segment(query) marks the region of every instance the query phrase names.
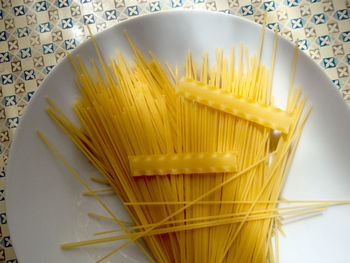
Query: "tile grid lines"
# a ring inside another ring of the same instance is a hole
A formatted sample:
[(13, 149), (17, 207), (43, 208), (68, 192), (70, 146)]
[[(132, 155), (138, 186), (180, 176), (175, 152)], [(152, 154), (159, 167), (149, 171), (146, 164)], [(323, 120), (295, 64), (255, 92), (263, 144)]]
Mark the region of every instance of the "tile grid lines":
[(177, 8), (196, 9), (203, 9), (241, 16), (261, 24), (265, 10), (269, 11), (267, 28), (273, 29), (277, 24), (280, 35), (294, 43), (299, 38), (299, 48), (305, 52), (318, 64), (322, 67), (346, 101), (350, 104), (350, 0), (274, 0), (269, 1), (259, 0), (119, 0), (45, 0), (40, 1), (28, 0), (0, 0), (0, 263), (17, 263), (7, 228), (5, 208), (4, 187), (8, 149), (15, 130), (19, 123), (23, 110), (28, 103), (42, 81), (65, 55), (88, 38), (84, 24), (89, 23), (94, 32), (99, 32), (131, 17)]

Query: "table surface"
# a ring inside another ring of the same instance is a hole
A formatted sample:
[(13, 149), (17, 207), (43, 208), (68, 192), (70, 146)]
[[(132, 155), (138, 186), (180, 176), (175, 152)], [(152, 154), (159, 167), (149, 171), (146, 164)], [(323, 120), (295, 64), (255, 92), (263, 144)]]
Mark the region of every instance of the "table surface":
[(265, 10), (268, 10), (267, 27), (272, 28), (278, 25), (280, 35), (294, 43), (299, 38), (299, 47), (323, 68), (334, 84), (334, 88), (339, 90), (350, 105), (350, 80), (349, 76), (350, 60), (350, 0), (277, 0), (273, 1), (253, 0), (111, 0), (50, 0), (44, 1), (22, 0), (1, 0), (0, 17), (0, 172), (0, 262), (13, 263), (17, 262), (12, 246), (7, 226), (4, 189), (6, 174), (6, 165), (10, 142), (19, 123), (23, 111), (40, 84), (58, 62), (87, 38), (87, 31), (84, 24), (89, 23), (94, 33), (101, 31), (115, 24), (135, 16), (163, 11), (175, 8), (202, 9), (237, 15), (256, 22), (262, 24)]

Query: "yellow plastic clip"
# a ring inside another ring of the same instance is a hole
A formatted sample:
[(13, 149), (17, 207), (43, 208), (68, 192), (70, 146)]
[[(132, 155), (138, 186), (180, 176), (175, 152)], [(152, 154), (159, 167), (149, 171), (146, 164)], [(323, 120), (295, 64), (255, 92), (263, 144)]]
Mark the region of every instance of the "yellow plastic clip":
[(187, 78), (182, 78), (177, 86), (176, 91), (177, 95), (183, 96), (187, 99), (192, 100), (218, 110), (228, 113), (269, 128), (278, 130), (284, 133), (288, 133), (293, 119), (291, 114), (278, 108), (268, 105), (262, 104), (252, 101), (250, 101), (245, 98), (236, 96), (232, 94), (224, 92), (215, 88), (194, 80)]
[(237, 172), (237, 161), (236, 154), (231, 152), (225, 152), (221, 153), (215, 152), (213, 153), (190, 153), (176, 154), (154, 155), (149, 155), (129, 156), (130, 169), (133, 176), (152, 175), (166, 175), (202, 173), (210, 173), (233, 172)]

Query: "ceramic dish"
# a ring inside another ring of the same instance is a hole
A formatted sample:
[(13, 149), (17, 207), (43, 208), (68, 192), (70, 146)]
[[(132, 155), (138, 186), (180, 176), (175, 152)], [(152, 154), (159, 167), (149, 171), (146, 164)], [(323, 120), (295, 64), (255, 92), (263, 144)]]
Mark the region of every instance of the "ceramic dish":
[[(59, 247), (60, 243), (89, 239), (92, 233), (110, 229), (113, 225), (88, 217), (87, 212), (104, 213), (92, 197), (82, 197), (83, 187), (40, 139), (34, 130), (39, 129), (75, 169), (86, 179), (91, 175), (99, 176), (97, 172), (56, 125), (51, 120), (45, 112), (46, 103), (45, 96), (49, 96), (68, 116), (74, 120), (71, 104), (78, 91), (73, 82), (74, 72), (67, 58), (59, 64), (45, 80), (27, 107), (11, 148), (8, 166), (6, 205), (10, 233), (19, 262), (31, 263), (46, 262), (54, 263), (69, 262), (83, 263), (92, 262), (111, 251), (123, 242), (63, 251)], [(295, 85), (301, 85), (314, 107), (306, 125), (283, 192), (285, 198), (296, 200), (350, 200), (350, 113), (348, 107), (321, 68), (317, 65), (305, 54), (299, 54), (295, 79)], [(132, 40), (144, 53), (151, 50), (162, 63), (167, 61), (172, 65), (183, 65), (186, 53), (191, 49), (195, 60), (199, 59), (205, 50), (209, 52), (209, 59), (214, 57), (216, 47), (222, 47), (227, 55), (232, 44), (238, 47), (242, 43), (249, 47), (250, 54), (257, 52), (261, 25), (234, 16), (211, 12), (197, 11), (174, 11), (139, 17), (119, 24), (97, 35), (96, 38), (105, 58), (114, 55), (117, 48), (126, 56), (131, 56), (131, 50), (122, 32), (126, 29)], [(341, 263), (350, 262), (350, 256), (348, 252), (350, 229), (350, 205), (330, 207), (323, 215), (311, 217), (304, 220), (286, 224), (284, 228), (288, 238), (280, 237), (280, 263), (336, 262)], [(273, 91), (277, 104), (284, 106), (280, 103), (286, 100), (293, 55), (293, 44), (279, 37), (275, 69)], [(130, 245), (105, 262), (147, 262), (144, 256), (134, 245)], [(262, 61), (270, 67), (273, 39), (273, 33), (267, 30), (262, 53)], [(97, 59), (91, 41), (87, 41), (74, 51), (73, 55), (80, 54), (86, 63), (90, 57)], [(120, 219), (128, 219), (128, 215), (114, 197), (110, 196), (109, 205)]]

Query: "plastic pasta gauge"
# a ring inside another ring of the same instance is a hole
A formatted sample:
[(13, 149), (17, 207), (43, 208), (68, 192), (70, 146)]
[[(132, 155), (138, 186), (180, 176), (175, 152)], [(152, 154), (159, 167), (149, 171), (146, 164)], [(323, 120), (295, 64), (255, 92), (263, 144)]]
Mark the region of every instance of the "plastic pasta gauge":
[[(49, 98), (47, 112), (63, 131), (105, 178), (95, 180), (109, 187), (101, 190), (93, 190), (38, 130), (42, 139), (84, 185), (88, 191), (83, 194), (93, 195), (110, 216), (105, 216), (89, 213), (89, 216), (112, 221), (119, 225), (115, 230), (96, 233), (92, 239), (62, 244), (62, 249), (66, 249), (109, 242), (117, 240), (126, 240), (122, 246), (117, 247), (96, 262), (102, 262), (134, 241), (151, 262), (230, 262), (278, 262), (278, 236), (284, 217), (322, 211), (332, 202), (322, 201), (290, 201), (281, 199), (280, 194), (305, 122), (311, 107), (305, 109), (306, 97), (302, 96), (300, 88), (293, 88), (293, 79), (297, 50), (296, 46), (291, 69), (291, 78), (286, 109), (278, 109), (273, 104), (271, 87), (276, 50), (277, 32), (275, 34), (271, 69), (260, 63), (260, 58), (266, 20), (265, 16), (258, 55), (248, 56), (248, 50), (241, 46), (238, 53), (239, 63), (235, 67), (233, 47), (229, 57), (224, 56), (222, 50), (216, 50), (217, 60), (211, 67), (206, 53), (198, 64), (192, 60), (190, 52), (185, 61), (185, 76), (179, 76), (178, 69), (174, 71), (168, 66), (168, 72), (152, 54), (146, 59), (127, 36), (134, 53), (134, 62), (130, 63), (119, 51), (109, 64), (104, 61), (94, 38), (89, 30), (100, 61), (100, 68), (93, 60), (89, 71), (79, 58), (69, 57), (76, 72), (76, 84), (82, 94), (73, 104), (74, 111), (82, 126), (76, 127)], [(112, 191), (122, 201), (133, 222), (120, 221), (104, 203), (99, 194)], [(297, 203), (293, 206), (281, 208), (278, 203)], [(281, 131), (277, 139), (271, 136), (274, 129)], [(140, 244), (140, 238), (146, 244), (151, 254)]]

